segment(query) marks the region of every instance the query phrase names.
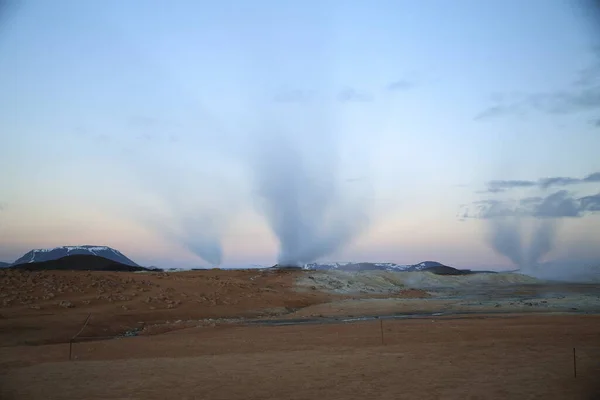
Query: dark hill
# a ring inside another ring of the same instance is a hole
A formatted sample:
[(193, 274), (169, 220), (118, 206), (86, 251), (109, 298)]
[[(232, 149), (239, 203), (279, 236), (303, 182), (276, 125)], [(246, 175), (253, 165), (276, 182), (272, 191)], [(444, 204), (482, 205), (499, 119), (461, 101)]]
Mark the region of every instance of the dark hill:
[(11, 265), (10, 263), (4, 262), (0, 262), (0, 268), (7, 267)]
[(91, 271), (150, 271), (150, 269), (138, 266), (126, 265), (103, 257), (92, 255), (71, 255), (62, 258), (39, 262), (19, 264), (11, 266), (10, 268), (32, 271), (55, 270), (68, 270)]
[(303, 268), (299, 266), (290, 265), (292, 266), (282, 265), (277, 264), (273, 266), (268, 269), (283, 270), (302, 270)]
[(473, 273), (469, 270), (462, 270), (439, 264), (441, 265), (422, 268), (421, 267), (420, 271), (428, 272), (439, 275), (467, 275)]

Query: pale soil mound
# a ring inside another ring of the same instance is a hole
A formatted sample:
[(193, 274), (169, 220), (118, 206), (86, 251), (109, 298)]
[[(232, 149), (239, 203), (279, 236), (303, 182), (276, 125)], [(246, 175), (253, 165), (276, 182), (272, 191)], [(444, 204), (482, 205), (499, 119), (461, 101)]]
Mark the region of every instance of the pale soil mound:
[(298, 281), (298, 286), (302, 288), (344, 294), (359, 294), (394, 293), (405, 288), (456, 288), (483, 285), (497, 286), (502, 285), (529, 284), (542, 283), (538, 279), (525, 275), (513, 273), (483, 273), (457, 276), (453, 275), (438, 275), (427, 272), (400, 272), (378, 271), (350, 272), (342, 271), (326, 271), (322, 272), (314, 272), (301, 276)]

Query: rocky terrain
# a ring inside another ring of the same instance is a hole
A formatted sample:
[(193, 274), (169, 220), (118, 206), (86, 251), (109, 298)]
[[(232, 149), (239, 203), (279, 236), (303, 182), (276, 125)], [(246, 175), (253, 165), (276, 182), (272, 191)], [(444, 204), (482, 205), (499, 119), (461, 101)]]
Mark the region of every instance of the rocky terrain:
[(92, 314), (92, 322), (84, 333), (88, 336), (118, 335), (145, 326), (161, 324), (161, 331), (182, 328), (181, 324), (169, 326), (168, 321), (188, 321), (186, 326), (200, 324), (207, 320), (245, 320), (272, 318), (328, 318), (425, 313), (461, 313), (568, 312), (598, 312), (600, 308), (600, 292), (595, 285), (550, 283), (514, 273), (458, 275), (447, 276), (423, 272), (364, 271), (358, 272), (273, 269), (251, 270), (212, 270), (177, 272), (32, 271), (9, 268), (0, 271), (0, 343), (33, 343), (67, 341), (87, 314)]

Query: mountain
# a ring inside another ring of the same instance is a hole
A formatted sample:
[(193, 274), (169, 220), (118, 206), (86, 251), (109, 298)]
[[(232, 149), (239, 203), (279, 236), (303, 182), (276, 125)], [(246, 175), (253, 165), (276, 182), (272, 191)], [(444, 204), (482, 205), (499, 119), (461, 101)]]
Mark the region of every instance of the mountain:
[(50, 270), (69, 270), (92, 271), (150, 271), (150, 269), (134, 265), (130, 265), (117, 262), (113, 260), (95, 255), (85, 254), (75, 254), (55, 259), (36, 262), (28, 262), (20, 264), (13, 264), (11, 268), (31, 271)]
[(329, 270), (352, 271), (371, 271), (375, 270), (392, 271), (406, 271), (413, 266), (409, 265), (403, 265), (392, 263), (382, 263), (360, 262), (356, 263), (350, 262), (334, 262), (332, 263), (314, 263), (306, 264), (302, 269), (313, 270)]
[(405, 271), (410, 266), (404, 265), (400, 265), (392, 263), (382, 263), (360, 262), (356, 263), (350, 262), (320, 264), (316, 263), (308, 264), (304, 267), (305, 269), (332, 270), (351, 271), (355, 272), (360, 271), (382, 270), (387, 271)]
[(137, 264), (128, 258), (119, 251), (106, 246), (101, 246), (83, 245), (81, 246), (65, 246), (48, 249), (35, 249), (30, 251), (15, 261), (12, 265), (16, 265), (28, 263), (35, 263), (56, 260), (64, 257), (78, 255), (85, 255), (98, 256), (122, 264), (132, 266), (138, 266)]
[(0, 268), (7, 267), (11, 265), (10, 263), (2, 262), (0, 262)]
[(306, 264), (302, 269), (313, 270), (337, 270), (350, 272), (365, 271), (371, 271), (378, 270), (396, 272), (408, 272), (419, 271), (430, 272), (439, 275), (463, 275), (483, 272), (485, 271), (474, 271), (450, 267), (435, 261), (424, 261), (420, 263), (412, 265), (401, 265), (393, 263), (371, 263), (367, 262), (353, 263), (349, 262), (339, 263), (316, 263)]
[[(445, 265), (435, 261), (423, 261), (423, 262), (416, 264), (413, 265), (408, 268), (409, 271), (420, 271), (427, 270), (435, 268), (446, 267)], [(451, 268), (453, 267), (448, 267)]]

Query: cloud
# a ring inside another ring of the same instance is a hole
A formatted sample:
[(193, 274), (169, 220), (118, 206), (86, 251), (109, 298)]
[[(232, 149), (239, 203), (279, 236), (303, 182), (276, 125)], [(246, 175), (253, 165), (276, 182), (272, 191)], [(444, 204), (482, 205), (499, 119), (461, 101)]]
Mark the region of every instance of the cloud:
[(538, 183), (541, 188), (546, 189), (552, 186), (565, 186), (585, 182), (583, 179), (580, 179), (568, 177), (553, 177), (549, 178), (544, 178), (540, 179)]
[(577, 184), (595, 183), (600, 182), (600, 172), (596, 172), (583, 177), (585, 178), (561, 177), (550, 177), (538, 179), (537, 181), (527, 180), (495, 180), (487, 182), (487, 190), (484, 192), (491, 193), (496, 193), (503, 192), (510, 189), (525, 188), (538, 187), (542, 189), (547, 189), (551, 187), (562, 187)]
[(415, 83), (404, 79), (402, 79), (392, 82), (387, 85), (387, 90), (392, 91), (405, 91), (411, 89), (415, 87)]
[(178, 140), (176, 132), (180, 131), (182, 126), (181, 124), (164, 118), (141, 115), (134, 115), (126, 118), (126, 123), (127, 127), (139, 133), (137, 139), (145, 141), (164, 140), (162, 141), (174, 142)]
[(583, 210), (585, 211), (592, 212), (596, 212), (600, 211), (600, 192), (599, 194), (587, 196), (578, 199), (581, 204)]
[(513, 102), (507, 102), (502, 100), (478, 113), (473, 119), (480, 120), (510, 115), (522, 115), (532, 112), (539, 112), (556, 115), (565, 114), (570, 114), (582, 111), (591, 111), (600, 110), (600, 86), (582, 89), (577, 88), (544, 93), (535, 93), (526, 95), (520, 100)]
[(595, 118), (597, 119), (590, 120), (590, 124), (594, 126), (595, 127), (600, 127), (600, 118)]
[(509, 115), (520, 115), (524, 114), (524, 110), (517, 104), (497, 104), (486, 109), (475, 115), (474, 120), (480, 120), (498, 117)]
[(573, 198), (571, 194), (565, 190), (562, 190), (549, 195), (539, 203), (531, 203), (532, 206), (531, 211), (531, 215), (535, 217), (546, 218), (578, 217), (580, 217), (584, 211), (582, 205), (577, 199)]
[(473, 202), (475, 211), (473, 213), (468, 207), (466, 212), (462, 216), (462, 218), (492, 219), (511, 217), (531, 217), (547, 219), (570, 218), (579, 218), (586, 214), (600, 211), (600, 194), (593, 195), (577, 198), (571, 193), (565, 190), (560, 190), (544, 197), (530, 197), (524, 198), (518, 201), (512, 200), (504, 200), (490, 199)]
[[(555, 91), (521, 94), (514, 96), (495, 96), (493, 104), (477, 114), (473, 119), (481, 120), (512, 115), (521, 115), (533, 112), (539, 112), (549, 114), (570, 114), (579, 112), (600, 110), (600, 58), (592, 65), (579, 71), (573, 81), (565, 87)], [(594, 122), (598, 126), (599, 119)]]
[(303, 103), (311, 100), (313, 96), (313, 93), (305, 91), (298, 89), (286, 89), (281, 91), (274, 96), (273, 101), (277, 103)]
[(360, 182), (364, 181), (368, 179), (366, 176), (361, 176), (359, 177), (347, 178), (345, 181), (349, 183)]
[(536, 182), (532, 181), (524, 180), (494, 180), (487, 183), (488, 191), (495, 193), (504, 191), (508, 189), (517, 188), (525, 188), (532, 187), (536, 186)]
[(543, 198), (538, 196), (534, 197), (530, 197), (524, 198), (519, 200), (519, 202), (522, 206), (526, 206), (539, 203), (543, 201)]
[(583, 181), (587, 183), (588, 182), (600, 182), (600, 172), (595, 172), (583, 178)]
[(343, 88), (338, 94), (338, 100), (341, 102), (369, 102), (373, 100), (372, 96), (369, 94), (350, 87)]

